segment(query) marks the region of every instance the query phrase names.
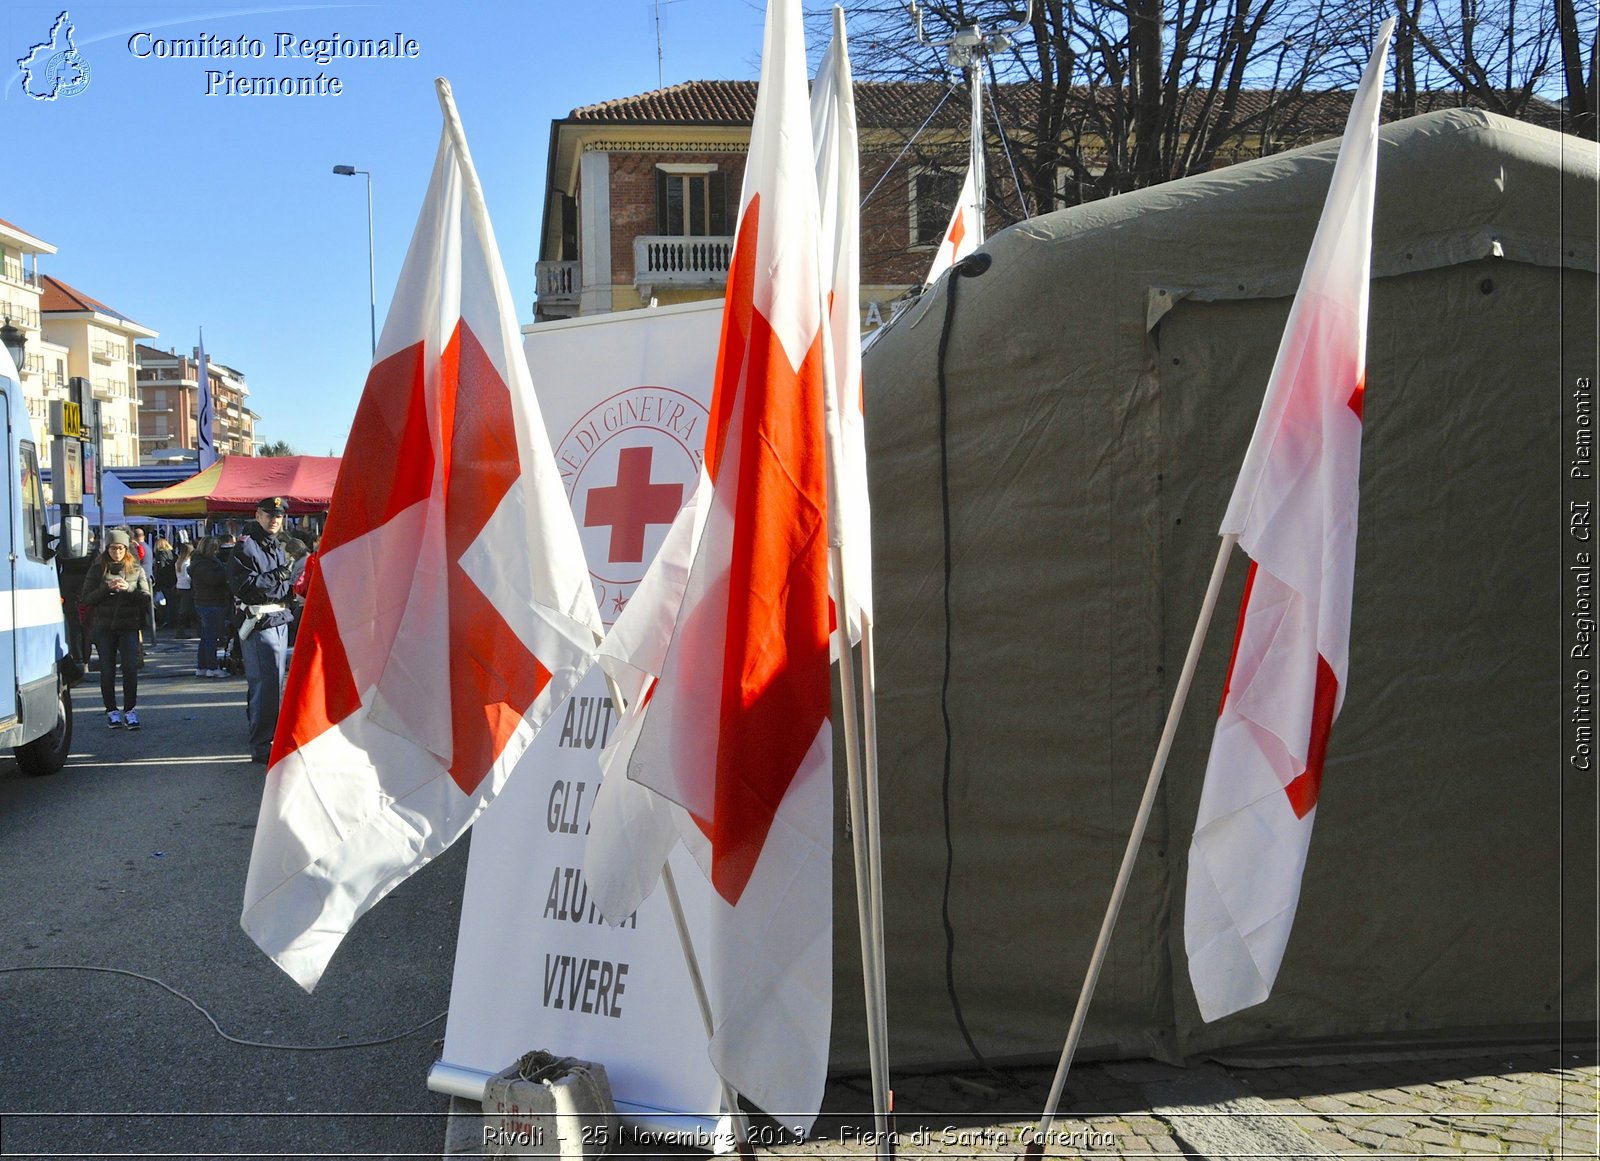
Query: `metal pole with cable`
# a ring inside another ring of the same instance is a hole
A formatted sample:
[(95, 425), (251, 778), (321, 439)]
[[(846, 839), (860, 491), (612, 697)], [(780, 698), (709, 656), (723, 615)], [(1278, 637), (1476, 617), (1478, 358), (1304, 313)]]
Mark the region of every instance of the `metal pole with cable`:
[(1019, 20), (988, 30), (977, 22), (957, 27), (952, 36), (943, 40), (929, 40), (924, 29), (924, 8), (914, 0), (910, 0), (910, 12), (915, 23), (918, 42), (925, 47), (945, 49), (948, 67), (963, 71), (967, 78), (971, 98), (969, 162), (974, 180), (977, 244), (981, 245), (985, 236), (987, 194), (984, 149), (984, 131), (981, 70), (985, 59), (1010, 48), (1014, 34), (1031, 24), (1033, 0), (1028, 0)]

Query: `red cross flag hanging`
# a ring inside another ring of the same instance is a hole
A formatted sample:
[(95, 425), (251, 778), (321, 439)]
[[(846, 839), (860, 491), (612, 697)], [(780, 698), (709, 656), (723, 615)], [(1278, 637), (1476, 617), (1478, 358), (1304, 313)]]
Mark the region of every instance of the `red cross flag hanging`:
[(510, 292), (447, 82), (439, 81), (445, 126), (432, 179), (350, 435), (286, 687), (247, 878), (242, 925), (260, 947), (309, 992), (345, 934), (359, 916), (458, 837), (496, 794), (539, 728), (586, 670), (601, 630), (579, 538), (531, 386)]
[(977, 191), (973, 167), (969, 166), (952, 212), (950, 221), (924, 282), (930, 285), (955, 263), (976, 249), (981, 240), (978, 224)]
[[(808, 1130), (821, 1102), (831, 1015), (831, 755), (826, 448), (824, 436), (823, 311), (816, 188), (800, 0), (771, 0), (743, 199), (727, 292), (702, 482), (608, 639), (633, 697), (592, 816), (584, 871), (594, 897), (608, 918), (621, 919), (654, 884), (666, 852), (661, 819), (669, 814), (713, 883), (711, 946), (702, 950), (716, 1031), (709, 1051), (720, 1074), (733, 1088), (793, 1129)], [(616, 782), (624, 769), (631, 784), (655, 792), (642, 798)]]
[(1192, 980), (1202, 1017), (1211, 1021), (1266, 999), (1278, 973), (1296, 910), (1331, 729), (1345, 695), (1355, 550), (1372, 230), (1379, 120), (1390, 21), (1386, 22), (1355, 97), (1322, 214), (1252, 438), (1221, 532), (1236, 535), (1251, 562), (1228, 680), (1209, 760), (1189, 861), (1184, 935)]

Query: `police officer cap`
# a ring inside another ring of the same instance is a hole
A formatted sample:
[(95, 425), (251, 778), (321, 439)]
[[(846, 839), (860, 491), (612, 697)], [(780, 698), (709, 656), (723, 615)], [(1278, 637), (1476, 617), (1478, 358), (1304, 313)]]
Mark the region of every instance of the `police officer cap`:
[(288, 507), (286, 501), (281, 497), (274, 496), (263, 499), (257, 504), (257, 511), (263, 512), (273, 515), (286, 515)]

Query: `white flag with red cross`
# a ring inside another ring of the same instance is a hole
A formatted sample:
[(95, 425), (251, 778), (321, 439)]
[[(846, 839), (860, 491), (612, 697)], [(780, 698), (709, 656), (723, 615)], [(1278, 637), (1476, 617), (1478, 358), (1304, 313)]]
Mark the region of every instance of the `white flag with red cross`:
[(1385, 23), (1354, 100), (1327, 198), (1251, 440), (1221, 531), (1236, 536), (1251, 560), (1228, 678), (1209, 760), (1189, 860), (1184, 931), (1191, 978), (1203, 1019), (1213, 1020), (1267, 999), (1281, 964), (1295, 913), (1321, 786), (1329, 736), (1346, 691), (1356, 536), (1373, 213), (1380, 110), (1390, 21)]
[(494, 798), (537, 731), (586, 670), (602, 630), (578, 535), (532, 389), (511, 295), (447, 84), (439, 82), (446, 119), (434, 171), (347, 445), (284, 695), (246, 885), (242, 925), (263, 950), (309, 992), (354, 921), (408, 876), (448, 847)]
[(870, 506), (867, 483), (860, 305), (860, 231), (859, 138), (843, 8), (833, 9), (834, 35), (819, 65), (811, 96), (811, 118), (815, 152), (820, 221), (820, 243), (833, 368), (826, 408), (829, 446), (834, 450), (833, 493), (829, 496), (832, 539), (840, 545), (844, 570), (845, 621), (851, 642), (858, 641), (873, 612)]
[(978, 215), (977, 190), (973, 168), (969, 165), (948, 224), (925, 280), (925, 284), (932, 285), (952, 265), (976, 250), (981, 238)]
[[(768, 7), (760, 87), (724, 315), (702, 483), (603, 647), (631, 700), (592, 817), (584, 874), (604, 914), (620, 920), (656, 882), (670, 819), (713, 885), (711, 946), (700, 949), (716, 1028), (709, 1051), (719, 1073), (734, 1089), (792, 1129), (808, 1130), (821, 1103), (831, 1018), (832, 817), (826, 444), (824, 433), (823, 306), (817, 195), (799, 0), (772, 0)], [(654, 795), (633, 794), (617, 783), (623, 773)]]

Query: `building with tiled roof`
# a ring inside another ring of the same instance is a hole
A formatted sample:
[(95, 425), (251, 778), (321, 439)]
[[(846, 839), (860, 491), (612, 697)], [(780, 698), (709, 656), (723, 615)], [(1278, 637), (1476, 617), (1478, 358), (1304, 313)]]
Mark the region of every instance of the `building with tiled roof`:
[(65, 393), (67, 350), (44, 342), (41, 327), (40, 303), (41, 291), (38, 258), (56, 254), (56, 247), (5, 219), (0, 219), (0, 325), (8, 323), (22, 330), (26, 343), (26, 355), (19, 369), (28, 410), (38, 432), (43, 432), (49, 398), (63, 398)]
[[(694, 300), (722, 293), (757, 92), (756, 81), (691, 81), (647, 93), (579, 108), (552, 124), (535, 319), (568, 317)], [(944, 169), (906, 165), (867, 201), (862, 220), (863, 307), (868, 327), (888, 319), (892, 303), (923, 281), (959, 186), (958, 158), (964, 157), (968, 118), (965, 96), (943, 85), (909, 84), (857, 84), (856, 103), (862, 146), (862, 190), (871, 190), (902, 148), (908, 132), (939, 112), (923, 136), (952, 160)]]
[[(536, 321), (705, 298), (722, 293), (757, 92), (756, 81), (699, 80), (581, 107), (551, 124), (538, 270)], [(890, 317), (893, 303), (925, 276), (964, 174), (970, 110), (965, 88), (936, 83), (858, 82), (854, 89), (861, 146), (863, 312), (867, 330)], [(1341, 134), (1352, 97), (1349, 92), (1286, 94), (1246, 91), (1238, 95), (1231, 122), (1236, 128), (1213, 164), (1222, 165)], [(1092, 129), (1060, 147), (1083, 165), (1056, 169), (1054, 194), (1062, 204), (1104, 195), (1105, 191), (1076, 183), (1105, 170)], [(1034, 84), (999, 87), (991, 116), (1014, 128), (1039, 100)], [(1461, 94), (1421, 94), (1415, 113), (1462, 104)], [(1114, 104), (1114, 93), (1081, 89), (1072, 94), (1078, 108)], [(1215, 111), (1198, 99), (1177, 109), (1181, 124)], [(1537, 101), (1527, 118), (1560, 121), (1560, 109)], [(991, 205), (990, 229), (1008, 220)], [(1385, 117), (1404, 115), (1391, 98)], [(991, 158), (1002, 151), (991, 141)]]
[(64, 367), (58, 367), (50, 379), (46, 402), (65, 387), (58, 387), (56, 377), (62, 369), (68, 378), (80, 377), (89, 381), (91, 399), (99, 404), (102, 465), (107, 466), (136, 465), (140, 462), (138, 401), (134, 345), (138, 340), (156, 337), (158, 332), (144, 326), (92, 296), (49, 274), (37, 277), (40, 293), (40, 316), (44, 346), (65, 350)]
[[(140, 448), (146, 458), (162, 452), (187, 451), (198, 447), (199, 351), (193, 348), (187, 355), (139, 343), (136, 349), (139, 396)], [(212, 398), (212, 439), (219, 457), (255, 454), (254, 422), (257, 417), (248, 407), (249, 392), (244, 373), (207, 355), (207, 386)]]

